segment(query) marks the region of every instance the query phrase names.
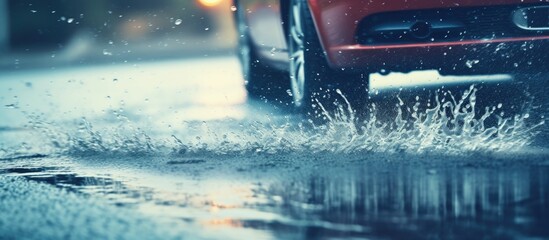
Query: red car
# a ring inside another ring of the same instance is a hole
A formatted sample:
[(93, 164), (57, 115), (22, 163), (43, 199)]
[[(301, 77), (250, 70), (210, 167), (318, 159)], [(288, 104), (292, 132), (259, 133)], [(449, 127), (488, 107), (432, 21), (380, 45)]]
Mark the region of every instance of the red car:
[(479, 74), (506, 73), (520, 71), (546, 71), (548, 67), (549, 45), (549, 0), (381, 0), (235, 0), (233, 9), (239, 34), (239, 55), (243, 68), (247, 88), (251, 95), (260, 95), (269, 89), (285, 87), (288, 81), (295, 106), (302, 107), (312, 100), (312, 96), (331, 86), (367, 91), (369, 73), (408, 72), (415, 70), (437, 69), (442, 74)]

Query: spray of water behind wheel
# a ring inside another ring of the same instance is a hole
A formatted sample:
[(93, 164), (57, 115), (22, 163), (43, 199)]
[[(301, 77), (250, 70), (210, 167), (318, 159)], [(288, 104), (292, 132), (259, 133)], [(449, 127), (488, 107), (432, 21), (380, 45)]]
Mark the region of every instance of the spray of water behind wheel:
[(316, 113), (319, 119), (330, 124), (337, 122), (353, 122), (354, 131), (360, 135), (367, 134), (367, 128), (374, 125), (384, 128), (389, 132), (409, 131), (418, 134), (418, 139), (427, 135), (469, 136), (483, 136), (478, 139), (487, 141), (506, 135), (512, 135), (521, 131), (525, 128), (531, 129), (527, 135), (533, 136), (543, 132), (544, 114), (540, 109), (541, 102), (520, 82), (512, 83), (480, 84), (467, 86), (457, 85), (448, 87), (412, 89), (400, 89), (391, 93), (385, 93), (380, 97), (371, 97), (366, 101), (362, 98), (348, 98), (343, 91), (338, 89), (329, 94), (330, 98), (316, 99), (318, 107)]

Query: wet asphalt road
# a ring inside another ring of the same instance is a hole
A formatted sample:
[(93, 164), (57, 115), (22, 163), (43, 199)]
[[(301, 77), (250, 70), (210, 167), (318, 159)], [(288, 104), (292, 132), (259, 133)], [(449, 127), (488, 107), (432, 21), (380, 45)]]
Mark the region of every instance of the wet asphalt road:
[[(533, 96), (531, 112), (509, 122), (500, 124), (499, 134), (486, 136), (491, 131), (465, 127), (445, 129), (444, 118), (412, 122), (412, 128), (399, 128), (399, 121), (374, 123), (350, 121), (347, 112), (325, 123), (312, 125), (301, 116), (260, 100), (250, 100), (246, 95), (236, 59), (231, 56), (213, 58), (174, 60), (134, 64), (119, 64), (1, 72), (0, 78), (0, 239), (133, 239), (137, 237), (149, 239), (523, 239), (546, 239), (549, 235), (546, 226), (549, 220), (549, 153), (547, 149), (547, 127), (542, 123), (547, 109), (545, 76), (522, 76), (514, 79), (514, 86), (523, 86), (516, 82), (536, 80), (527, 90)], [(394, 79), (441, 80), (430, 72), (417, 75), (392, 75)], [(495, 98), (480, 88), (476, 98)], [(397, 87), (378, 91), (390, 95)]]

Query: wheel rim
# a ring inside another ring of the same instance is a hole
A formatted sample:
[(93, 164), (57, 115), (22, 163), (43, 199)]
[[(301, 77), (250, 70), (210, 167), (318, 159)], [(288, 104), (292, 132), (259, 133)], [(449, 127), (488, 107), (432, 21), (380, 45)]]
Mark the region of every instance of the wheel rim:
[(291, 8), (290, 19), (290, 42), (289, 46), (290, 54), (290, 76), (292, 92), (294, 103), (298, 107), (302, 105), (305, 93), (305, 58), (304, 35), (302, 26), (301, 1), (293, 1)]

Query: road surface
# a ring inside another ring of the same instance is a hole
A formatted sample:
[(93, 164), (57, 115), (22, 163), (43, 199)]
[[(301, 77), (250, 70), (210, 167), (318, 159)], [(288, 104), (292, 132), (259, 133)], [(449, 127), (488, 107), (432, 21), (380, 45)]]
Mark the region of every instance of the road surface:
[[(11, 239), (243, 239), (545, 239), (549, 237), (549, 154), (547, 150), (546, 103), (546, 76), (441, 77), (432, 72), (372, 77), (377, 84), (371, 91), (387, 96), (399, 96), (396, 81), (406, 89), (406, 82), (430, 84), (455, 81), (512, 82), (520, 94), (530, 99), (529, 105), (518, 99), (501, 99), (486, 117), (497, 125), (482, 125), (466, 106), (477, 100), (495, 97), (483, 91), (483, 84), (475, 85), (463, 102), (464, 111), (447, 104), (453, 98), (444, 90), (439, 91), (439, 101), (414, 111), (414, 102), (401, 103), (397, 97), (389, 100), (413, 117), (408, 119), (375, 117), (357, 118), (364, 106), (346, 106), (343, 96), (336, 94), (341, 104), (340, 112), (326, 114), (321, 124), (282, 108), (286, 103), (249, 99), (244, 88), (237, 61), (232, 55), (195, 59), (174, 59), (165, 61), (6, 71), (0, 74), (0, 239)], [(502, 112), (507, 105), (517, 106), (512, 114)], [(534, 82), (531, 87), (520, 88), (523, 81)], [(452, 92), (457, 104), (463, 92)]]

